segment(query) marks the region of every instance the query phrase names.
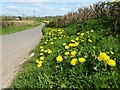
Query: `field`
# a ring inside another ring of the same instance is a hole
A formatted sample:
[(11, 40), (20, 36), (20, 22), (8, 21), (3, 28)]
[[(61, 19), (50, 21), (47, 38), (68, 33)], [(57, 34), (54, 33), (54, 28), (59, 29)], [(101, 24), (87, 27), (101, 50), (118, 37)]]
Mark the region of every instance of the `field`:
[(0, 34), (4, 34), (2, 35), (7, 34), (8, 34), (17, 32), (25, 30), (31, 28), (35, 27), (41, 24), (33, 20), (23, 20), (21, 21), (2, 21), (2, 30), (0, 30)]

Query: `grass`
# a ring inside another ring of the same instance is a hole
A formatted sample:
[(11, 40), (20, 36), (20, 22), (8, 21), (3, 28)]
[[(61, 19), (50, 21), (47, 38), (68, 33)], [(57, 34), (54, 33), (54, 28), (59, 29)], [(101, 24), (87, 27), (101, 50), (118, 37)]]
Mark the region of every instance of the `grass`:
[(36, 27), (37, 26), (41, 24), (37, 22), (27, 23), (21, 22), (24, 24), (18, 23), (20, 22), (15, 22), (16, 24), (8, 26), (4, 28), (3, 27), (1, 31), (0, 29), (0, 35), (10, 34), (13, 33), (25, 30)]
[[(119, 82), (120, 76), (120, 53), (119, 49), (120, 47), (120, 43), (118, 39), (118, 35), (113, 35), (111, 29), (107, 27), (105, 27), (95, 20), (89, 20), (84, 23), (71, 25), (65, 28), (50, 28), (46, 27), (44, 30), (44, 36), (41, 40), (38, 46), (33, 51), (35, 55), (29, 60), (23, 64), (22, 68), (15, 79), (14, 80), (11, 85), (12, 88), (93, 88), (97, 89), (104, 88), (119, 88), (120, 86), (120, 80)], [(65, 52), (69, 52), (68, 56), (67, 54), (66, 56)]]

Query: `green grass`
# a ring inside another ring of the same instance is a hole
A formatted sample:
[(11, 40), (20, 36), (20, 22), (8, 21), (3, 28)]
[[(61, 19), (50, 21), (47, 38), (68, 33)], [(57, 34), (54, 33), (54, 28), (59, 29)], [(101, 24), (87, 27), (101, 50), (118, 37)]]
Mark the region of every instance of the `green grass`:
[(4, 28), (3, 27), (1, 31), (0, 29), (0, 35), (10, 34), (13, 33), (25, 30), (36, 27), (37, 26), (41, 24), (39, 23), (32, 23), (34, 24), (24, 25), (15, 25), (17, 26), (13, 25), (15, 26), (11, 26)]
[[(71, 25), (65, 28), (59, 29), (61, 28), (47, 28), (47, 26), (44, 30), (44, 36), (41, 40), (39, 44), (33, 51), (35, 54), (31, 59), (24, 63), (20, 71), (17, 76), (14, 80), (11, 85), (12, 88), (93, 88), (97, 89), (104, 88), (120, 88), (120, 60), (120, 53), (119, 49), (120, 47), (120, 43), (118, 39), (118, 35), (113, 35), (111, 32), (110, 28), (105, 28), (100, 24), (96, 24), (100, 22), (88, 20), (86, 24), (77, 24)], [(110, 66), (106, 60), (99, 61), (98, 59), (100, 52), (105, 52), (110, 58), (116, 62), (116, 66)], [(75, 40), (75, 42), (79, 42), (79, 45), (65, 49), (65, 46), (63, 46), (63, 43), (66, 43), (68, 46), (71, 42), (72, 44), (71, 40)], [(77, 52), (75, 56), (71, 57), (71, 54), (67, 56), (64, 54), (66, 51), (72, 53), (70, 52), (75, 51)], [(64, 61), (58, 62), (55, 58), (59, 56), (58, 55), (62, 56), (63, 60)], [(83, 63), (79, 62), (78, 58), (82, 57), (86, 59), (87, 60)], [(36, 60), (41, 61), (43, 62), (41, 67), (37, 67), (38, 63), (36, 63)], [(71, 64), (71, 60), (75, 58), (76, 60), (77, 58), (77, 63), (74, 65)], [(52, 53), (44, 52), (49, 49), (53, 52)], [(40, 60), (41, 56), (42, 58), (44, 55), (44, 60)], [(43, 46), (44, 50), (43, 52), (41, 46)], [(93, 41), (91, 43), (89, 39)], [(55, 44), (51, 44), (52, 41)], [(85, 34), (82, 36), (83, 32)], [(115, 53), (111, 53), (111, 52), (111, 51)], [(78, 38), (79, 40), (75, 39)]]

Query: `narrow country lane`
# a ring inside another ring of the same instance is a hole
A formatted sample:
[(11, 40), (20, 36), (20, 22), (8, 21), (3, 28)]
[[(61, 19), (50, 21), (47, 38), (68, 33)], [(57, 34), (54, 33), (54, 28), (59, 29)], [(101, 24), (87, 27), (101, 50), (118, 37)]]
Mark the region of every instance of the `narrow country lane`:
[(24, 62), (25, 62), (25, 58), (27, 58), (29, 53), (29, 51), (30, 51), (35, 48), (35, 47), (38, 43), (40, 40), (42, 36), (42, 31), (41, 31), (43, 27), (46, 24), (42, 23), (41, 25), (35, 28), (32, 28), (32, 29), (19, 32), (7, 35), (3, 35), (2, 38), (2, 87), (4, 88), (8, 87), (16, 72), (16, 70), (18, 70), (20, 65)]

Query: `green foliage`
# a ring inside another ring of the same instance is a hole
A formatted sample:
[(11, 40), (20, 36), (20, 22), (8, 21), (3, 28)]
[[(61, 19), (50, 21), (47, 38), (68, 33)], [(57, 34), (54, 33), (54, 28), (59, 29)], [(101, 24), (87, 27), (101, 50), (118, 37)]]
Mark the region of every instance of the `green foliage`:
[[(11, 87), (16, 88), (93, 88), (97, 89), (104, 88), (119, 88), (120, 86), (120, 56), (119, 45), (120, 43), (116, 35), (111, 34), (111, 32), (107, 32), (111, 30), (112, 29), (102, 24), (103, 20), (99, 19), (93, 20), (92, 19), (79, 24), (77, 24), (69, 25), (68, 27), (64, 28), (49, 28), (45, 27), (44, 30), (44, 36), (41, 40), (38, 46), (33, 51), (35, 54), (31, 59), (26, 62), (25, 63), (21, 71), (13, 82), (11, 86)], [(99, 62), (98, 57), (100, 53), (100, 52), (104, 52), (112, 59), (116, 62), (116, 65), (113, 67), (107, 64), (104, 60)], [(79, 42), (79, 45), (73, 46), (74, 47), (69, 46), (69, 49), (65, 49), (65, 46), (69, 45), (70, 43), (75, 44), (70, 40), (75, 40), (75, 42)], [(73, 57), (71, 57), (71, 54), (67, 56), (64, 54), (66, 51), (72, 53), (70, 52), (75, 51), (78, 53)], [(78, 61), (75, 65), (71, 65), (71, 60), (75, 57)], [(59, 62), (55, 59), (58, 55), (62, 56), (63, 60), (63, 61)], [(79, 61), (78, 58), (83, 57), (87, 60), (83, 63), (79, 62)], [(38, 61), (36, 60), (44, 62), (43, 63), (41, 67), (37, 67), (38, 63), (35, 62)], [(53, 52), (52, 53), (44, 52), (49, 49)], [(39, 58), (43, 56), (44, 56), (45, 59), (43, 61)], [(65, 43), (68, 45), (63, 45)], [(44, 49), (43, 51), (41, 50)]]

